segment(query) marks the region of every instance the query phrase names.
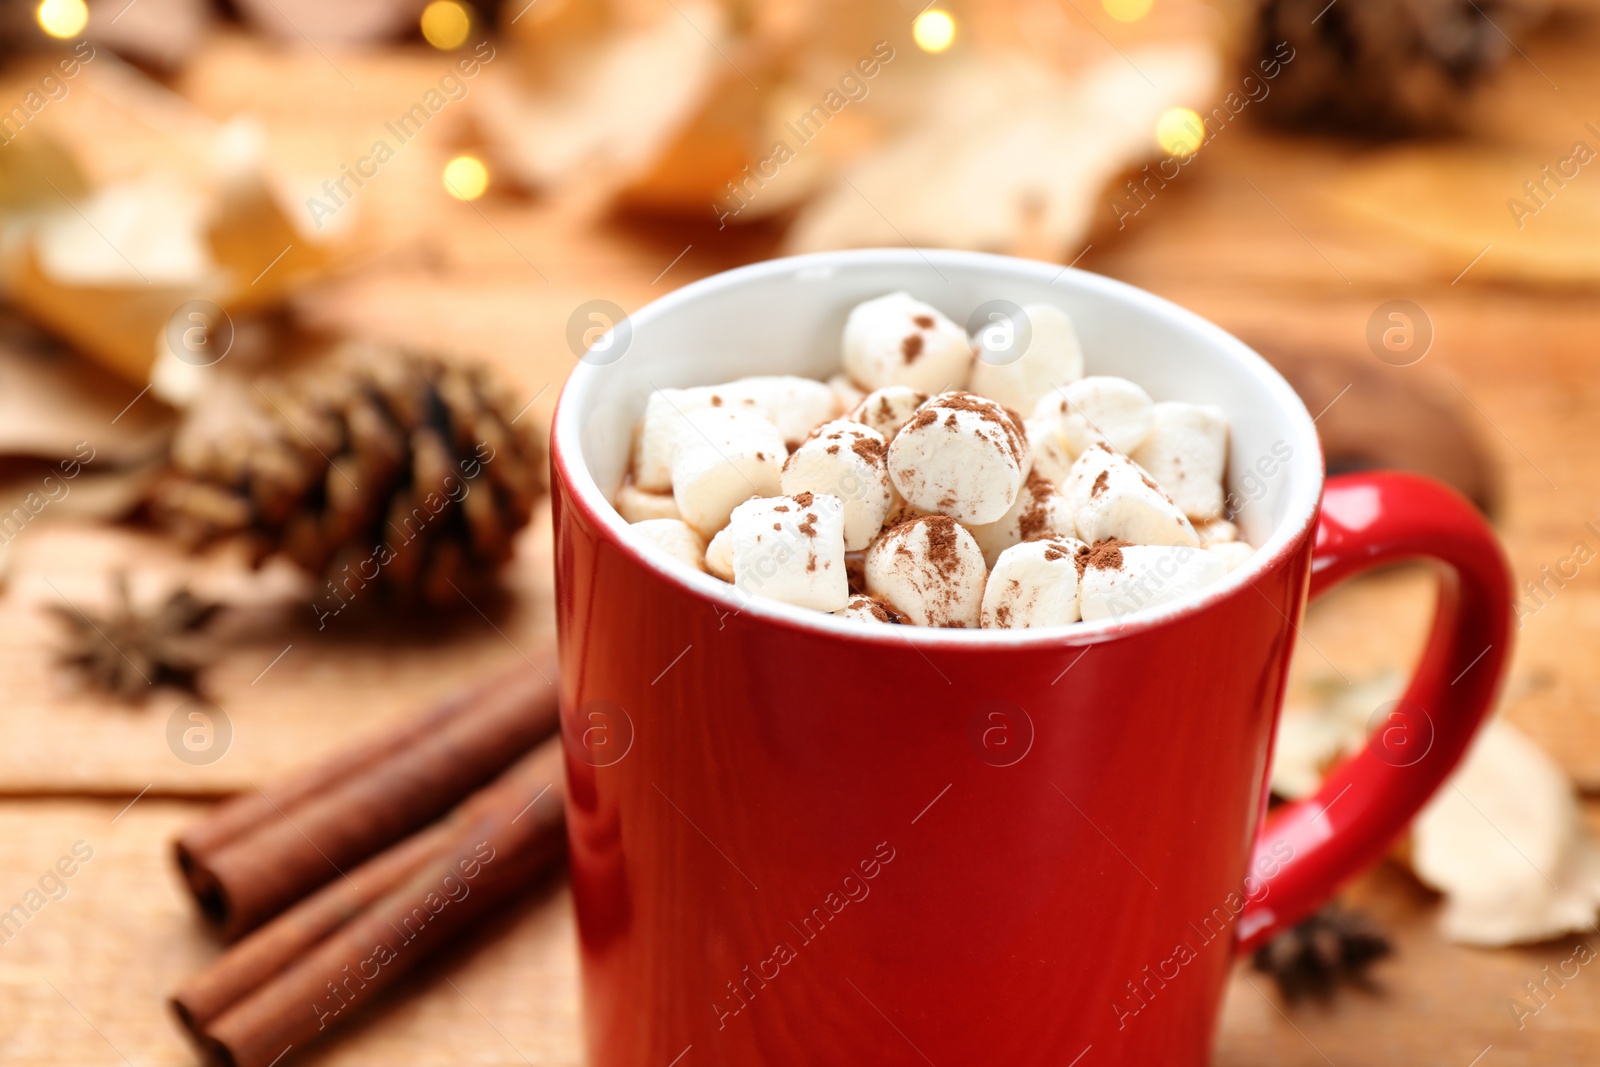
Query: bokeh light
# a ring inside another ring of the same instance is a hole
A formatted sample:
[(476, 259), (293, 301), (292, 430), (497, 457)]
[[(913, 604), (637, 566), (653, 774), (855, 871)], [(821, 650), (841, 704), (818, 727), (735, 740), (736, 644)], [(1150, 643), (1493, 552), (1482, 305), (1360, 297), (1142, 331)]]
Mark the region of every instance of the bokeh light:
[(1123, 22), (1134, 22), (1146, 17), (1153, 5), (1153, 0), (1102, 0), (1102, 5), (1105, 11), (1113, 18)]
[(1164, 112), (1158, 121), (1156, 129), (1157, 140), (1162, 150), (1173, 156), (1187, 156), (1198, 150), (1205, 141), (1205, 129), (1201, 118), (1194, 110), (1184, 107), (1175, 107)]
[(442, 179), (446, 190), (457, 199), (468, 201), (479, 199), (489, 186), (489, 173), (484, 163), (473, 156), (464, 155), (451, 159), (444, 168)]
[(58, 38), (71, 38), (82, 32), (88, 22), (89, 14), (85, 0), (42, 0), (36, 10), (37, 21), (46, 34)]
[(440, 50), (453, 50), (464, 43), (470, 31), (472, 23), (471, 11), (467, 6), (454, 0), (432, 0), (423, 10), (420, 20), (420, 29), (427, 42)]
[(953, 42), (956, 31), (955, 21), (949, 13), (938, 9), (929, 9), (921, 14), (915, 19), (912, 29), (914, 41), (919, 48), (928, 53), (939, 53), (948, 49)]

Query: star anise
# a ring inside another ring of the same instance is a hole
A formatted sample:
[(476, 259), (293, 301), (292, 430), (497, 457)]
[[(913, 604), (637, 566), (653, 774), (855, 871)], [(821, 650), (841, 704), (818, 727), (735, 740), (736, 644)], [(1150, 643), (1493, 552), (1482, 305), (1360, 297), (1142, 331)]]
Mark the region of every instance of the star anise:
[(1340, 985), (1365, 985), (1367, 969), (1377, 960), (1390, 954), (1392, 949), (1387, 937), (1366, 914), (1331, 903), (1290, 930), (1284, 932), (1257, 950), (1253, 958), (1253, 967), (1274, 979), (1284, 999), (1292, 1003), (1308, 997), (1326, 1001)]
[(153, 607), (143, 608), (133, 603), (125, 573), (112, 577), (116, 603), (106, 614), (90, 614), (71, 604), (50, 605), (50, 610), (66, 627), (65, 641), (57, 650), (58, 661), (77, 670), (92, 686), (130, 703), (140, 699), (158, 685), (168, 685), (196, 693), (198, 674), (211, 660), (210, 652), (200, 633), (221, 606), (200, 598), (185, 588), (179, 588)]

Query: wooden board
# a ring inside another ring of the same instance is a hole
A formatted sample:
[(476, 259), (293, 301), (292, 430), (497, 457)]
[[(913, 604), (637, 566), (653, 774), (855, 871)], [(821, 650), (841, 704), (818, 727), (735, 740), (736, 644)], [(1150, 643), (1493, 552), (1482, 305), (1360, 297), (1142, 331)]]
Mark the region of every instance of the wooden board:
[[(195, 924), (166, 859), (167, 839), (215, 794), (269, 778), (479, 676), (550, 633), (548, 521), (544, 520), (522, 543), (506, 602), (401, 629), (369, 619), (318, 631), (285, 572), (243, 573), (227, 555), (195, 564), (154, 538), (64, 522), (30, 528), (14, 547), (10, 587), (0, 593), (0, 908), (24, 899), (50, 865), (80, 839), (95, 855), (0, 951), (0, 1063), (166, 1066), (193, 1062), (161, 1006), (161, 995), (218, 950)], [(1600, 310), (1574, 282), (1514, 275), (1492, 251), (1472, 269), (1447, 240), (1402, 230), (1351, 200), (1389, 156), (1342, 142), (1272, 135), (1241, 123), (1229, 128), (1120, 235), (1100, 235), (1080, 264), (1152, 289), (1246, 336), (1367, 357), (1366, 322), (1380, 302), (1401, 297), (1421, 303), (1437, 329), (1433, 350), (1404, 374), (1460, 395), (1507, 488), (1499, 527), (1520, 582), (1561, 561), (1580, 539), (1600, 548), (1600, 463), (1586, 443), (1600, 391), (1591, 356)], [(563, 337), (567, 318), (580, 302), (600, 295), (631, 308), (696, 277), (772, 253), (779, 232), (583, 218), (555, 203), (501, 194), (469, 208), (432, 188), (441, 162), (472, 130), (454, 121), (440, 125), (364, 199), (381, 262), (300, 298), (303, 311), (327, 325), (494, 359), (535, 402), (531, 416), (546, 421), (572, 356)], [(1375, 990), (1327, 1006), (1286, 1007), (1260, 976), (1241, 966), (1229, 990), (1215, 1061), (1220, 1066), (1588, 1063), (1600, 1055), (1600, 984), (1583, 972), (1520, 1029), (1511, 1005), (1543, 968), (1570, 957), (1575, 940), (1497, 953), (1446, 945), (1433, 930), (1436, 902), (1399, 868), (1383, 865), (1349, 893), (1395, 933), (1397, 956), (1377, 969)], [(580, 1063), (571, 903), (562, 891), (520, 907), (305, 1064)], [(230, 599), (227, 653), (210, 680), (236, 731), (227, 755), (206, 767), (180, 761), (166, 743), (166, 721), (182, 701), (170, 693), (130, 710), (70, 691), (47, 661), (53, 632), (41, 608), (63, 598), (88, 605), (105, 597), (107, 574), (132, 569), (149, 591), (181, 578)], [(340, 60), (362, 90), (354, 94), (318, 56), (233, 40), (199, 58), (180, 88), (216, 119), (247, 109), (262, 115), (274, 151), (325, 172), (433, 76), (437, 58), (419, 51)], [(1507, 712), (1591, 790), (1600, 790), (1600, 658), (1600, 585), (1587, 567), (1525, 618), (1515, 653)], [(1346, 587), (1315, 608), (1306, 623), (1291, 699), (1305, 700), (1319, 681), (1363, 682), (1406, 667), (1426, 627), (1430, 588), (1421, 576), (1396, 571)], [(1514, 158), (1549, 160), (1573, 138), (1600, 86), (1589, 57), (1600, 36), (1590, 27), (1544, 36), (1508, 67), (1498, 94), (1478, 105), (1475, 122)], [(1453, 181), (1424, 147), (1412, 165), (1422, 181)], [(1440, 195), (1476, 196), (1465, 183)]]

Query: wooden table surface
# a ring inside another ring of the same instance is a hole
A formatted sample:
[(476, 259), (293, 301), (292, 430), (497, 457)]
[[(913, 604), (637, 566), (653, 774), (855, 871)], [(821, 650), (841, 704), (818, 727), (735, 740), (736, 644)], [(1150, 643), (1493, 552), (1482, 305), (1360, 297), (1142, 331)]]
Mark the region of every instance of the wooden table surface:
[[(168, 858), (167, 840), (223, 793), (261, 781), (379, 727), (545, 637), (552, 628), (547, 514), (525, 535), (508, 583), (514, 594), (492, 623), (469, 609), (409, 632), (355, 619), (319, 632), (284, 572), (243, 573), (227, 555), (195, 562), (148, 534), (57, 521), (16, 539), (0, 621), (0, 911), (20, 900), (77, 841), (94, 855), (0, 951), (0, 1065), (167, 1065), (193, 1062), (161, 1004), (165, 993), (219, 950), (196, 924)], [(1520, 583), (1569, 553), (1577, 540), (1600, 545), (1600, 470), (1591, 440), (1600, 387), (1593, 350), (1600, 321), (1593, 261), (1548, 245), (1595, 231), (1600, 178), (1587, 173), (1522, 231), (1503, 207), (1522, 179), (1496, 184), (1459, 159), (1488, 157), (1519, 176), (1562, 156), (1600, 109), (1595, 30), (1570, 27), (1538, 37), (1472, 113), (1478, 141), (1383, 149), (1231, 126), (1123, 233), (1100, 232), (1080, 264), (1150, 288), (1250, 338), (1367, 358), (1366, 323), (1378, 304), (1401, 297), (1422, 305), (1436, 330), (1432, 351), (1415, 367), (1386, 369), (1450, 397), (1492, 457), (1505, 490), (1498, 523)], [(447, 149), (468, 131), (441, 122), (370, 198), (374, 213), (393, 212), (384, 261), (305, 296), (303, 310), (326, 324), (468, 352), (498, 361), (544, 419), (571, 358), (561, 337), (571, 309), (597, 295), (633, 308), (688, 280), (777, 251), (778, 233), (583, 221), (557, 204), (499, 194), (472, 208), (443, 199), (430, 186)], [(1374, 986), (1325, 1006), (1286, 1006), (1262, 977), (1241, 966), (1228, 994), (1215, 1058), (1220, 1067), (1565, 1064), (1600, 1059), (1600, 979), (1579, 977), (1520, 1029), (1509, 1003), (1543, 967), (1569, 957), (1578, 937), (1530, 948), (1488, 952), (1446, 944), (1434, 930), (1438, 901), (1397, 864), (1385, 863), (1348, 892), (1393, 933), (1397, 954), (1376, 969)], [(301, 1062), (309, 1064), (580, 1064), (571, 901), (564, 889), (521, 907)], [(151, 592), (181, 578), (230, 599), (227, 650), (210, 683), (234, 730), (227, 756), (204, 768), (178, 761), (166, 743), (167, 722), (183, 699), (167, 693), (129, 710), (72, 690), (50, 663), (47, 604), (104, 602), (107, 573), (122, 566)], [(1589, 790), (1600, 790), (1600, 584), (1583, 571), (1520, 628), (1505, 709)], [(1310, 612), (1297, 664), (1295, 694), (1335, 675), (1359, 682), (1407, 668), (1427, 621), (1430, 586), (1419, 575), (1395, 571), (1340, 590)], [(315, 163), (343, 150), (336, 132), (308, 139), (297, 119), (337, 86), (321, 60), (232, 40), (199, 58), (180, 88), (219, 119), (247, 106), (264, 116), (273, 145)], [(433, 77), (436, 58), (421, 53), (340, 59), (362, 89), (350, 136)], [(1355, 392), (1338, 400), (1328, 419), (1364, 402)], [(429, 211), (399, 210), (425, 188)], [(1460, 226), (1428, 227), (1445, 207)]]

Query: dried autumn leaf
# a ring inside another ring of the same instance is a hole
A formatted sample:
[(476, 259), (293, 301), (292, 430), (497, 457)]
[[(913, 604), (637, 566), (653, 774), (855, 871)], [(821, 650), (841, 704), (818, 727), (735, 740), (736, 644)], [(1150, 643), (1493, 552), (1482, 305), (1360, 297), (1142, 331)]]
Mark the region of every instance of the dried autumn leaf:
[(1459, 769), (1415, 820), (1410, 862), (1419, 879), (1447, 895), (1440, 925), (1446, 938), (1487, 947), (1537, 942), (1593, 927), (1600, 902), (1600, 850), (1586, 833), (1574, 788), (1557, 765), (1533, 742), (1504, 721), (1494, 720), (1485, 727)]
[(930, 80), (925, 117), (894, 141), (846, 171), (840, 184), (801, 211), (787, 242), (792, 252), (856, 246), (912, 244), (1003, 250), (1027, 249), (1072, 254), (1107, 207), (1101, 196), (1110, 181), (1131, 164), (1156, 152), (1154, 132), (1159, 116), (1175, 105), (1197, 106), (1208, 97), (1218, 77), (1218, 59), (1209, 47), (1199, 46), (1149, 46), (1102, 63), (1073, 80), (1016, 56), (954, 60), (938, 78)]
[(1274, 744), (1270, 781), (1271, 792), (1287, 799), (1301, 799), (1316, 792), (1330, 767), (1365, 743), (1373, 712), (1400, 689), (1400, 678), (1387, 672), (1350, 686), (1338, 681), (1315, 687), (1315, 701), (1308, 706), (1284, 706)]
[(562, 35), (567, 46), (557, 65), (533, 72), (539, 80), (519, 79), (503, 69), (492, 69), (472, 96), (474, 111), (503, 166), (532, 188), (554, 188), (582, 176), (587, 194), (599, 199), (635, 180), (655, 163), (676, 131), (686, 124), (723, 77), (728, 61), (718, 49), (729, 47), (724, 13), (714, 4), (687, 1), (660, 10), (646, 22), (586, 25)]

